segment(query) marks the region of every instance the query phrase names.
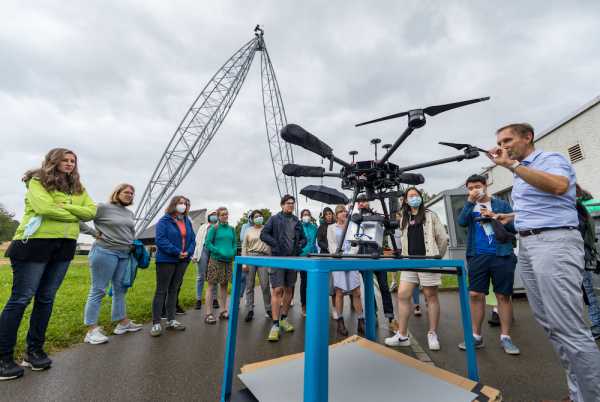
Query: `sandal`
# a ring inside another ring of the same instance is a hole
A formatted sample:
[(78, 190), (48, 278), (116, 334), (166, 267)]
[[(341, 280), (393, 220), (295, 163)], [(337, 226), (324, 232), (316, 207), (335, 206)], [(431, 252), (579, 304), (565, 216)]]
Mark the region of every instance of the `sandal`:
[(207, 324), (213, 325), (216, 324), (216, 320), (213, 314), (209, 314), (205, 316), (204, 322)]
[(219, 319), (225, 320), (229, 318), (228, 313), (228, 312), (229, 311), (226, 310), (222, 311), (219, 315)]

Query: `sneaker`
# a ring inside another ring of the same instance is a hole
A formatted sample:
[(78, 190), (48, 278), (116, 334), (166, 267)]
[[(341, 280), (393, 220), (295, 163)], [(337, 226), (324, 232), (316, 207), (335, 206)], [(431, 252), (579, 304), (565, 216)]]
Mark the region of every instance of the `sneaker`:
[(422, 315), (421, 305), (415, 305), (414, 309), (413, 314), (418, 317)]
[[(475, 349), (480, 349), (484, 347), (484, 343), (483, 338), (478, 339), (480, 340), (474, 339)], [(458, 345), (458, 348), (462, 350), (466, 350), (466, 345), (464, 341)]]
[(277, 342), (279, 339), (280, 334), (280, 330), (279, 326), (275, 325), (274, 324), (271, 328), (271, 329), (268, 336), (268, 341), (271, 342)]
[(174, 314), (179, 315), (185, 315), (186, 313), (185, 311), (181, 306), (177, 305), (176, 308), (176, 313)]
[(109, 341), (109, 339), (102, 331), (101, 327), (96, 327), (92, 330), (87, 332), (87, 333), (85, 337), (84, 342), (87, 343), (94, 345), (101, 344), (105, 343)]
[(272, 312), (271, 310), (267, 310), (265, 314), (265, 318), (267, 318), (271, 320), (272, 320)]
[(196, 310), (200, 310), (202, 306), (202, 300), (197, 300), (194, 308)]
[(129, 320), (127, 324), (123, 325), (120, 323), (116, 326), (113, 332), (116, 335), (120, 335), (124, 334), (128, 332), (136, 332), (141, 330), (142, 329), (142, 325), (134, 322), (135, 321)]
[(245, 322), (249, 322), (253, 320), (254, 314), (253, 310), (249, 310), (245, 318)]
[(291, 325), (287, 319), (282, 319), (284, 320), (280, 320), (279, 327), (285, 332), (293, 332), (295, 328), (294, 327), (292, 324)]
[(365, 320), (364, 318), (359, 318), (357, 324), (357, 330), (358, 334), (364, 335), (366, 333)]
[(500, 321), (498, 313), (496, 311), (492, 311), (490, 319), (488, 320), (488, 324), (493, 327), (495, 327), (500, 326)]
[(510, 337), (504, 337), (506, 338), (501, 338), (500, 343), (506, 354), (513, 355), (519, 355), (520, 351), (518, 347), (513, 343)]
[(34, 371), (39, 371), (47, 369), (51, 367), (52, 362), (49, 358), (47, 354), (42, 350), (38, 351), (27, 352), (22, 362), (22, 366), (26, 367), (30, 367)]
[(219, 309), (219, 303), (217, 299), (214, 299), (213, 302), (213, 308), (215, 309)]
[(340, 317), (337, 321), (337, 334), (344, 337), (348, 336), (348, 331), (345, 325), (343, 317)]
[(431, 331), (427, 333), (428, 344), (429, 350), (434, 351), (439, 351), (440, 349), (440, 345), (438, 337), (436, 333)]
[(186, 329), (186, 327), (181, 323), (176, 320), (172, 320), (168, 322), (166, 328), (167, 330), (171, 330), (182, 331)]
[(152, 337), (156, 337), (161, 335), (162, 333), (162, 327), (160, 323), (156, 323), (158, 324), (153, 324), (151, 329), (150, 334)]
[(401, 336), (399, 332), (395, 332), (397, 333), (395, 335), (391, 337), (385, 338), (384, 343), (388, 346), (396, 347), (403, 346), (410, 346), (410, 338), (408, 337)]
[(13, 358), (0, 359), (0, 381), (6, 380), (10, 380), (15, 379), (21, 377), (24, 373), (24, 369), (16, 364)]

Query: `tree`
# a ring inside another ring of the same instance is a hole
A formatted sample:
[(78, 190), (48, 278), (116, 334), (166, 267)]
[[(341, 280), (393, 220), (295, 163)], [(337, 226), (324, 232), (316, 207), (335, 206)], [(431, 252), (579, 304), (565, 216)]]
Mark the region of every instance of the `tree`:
[[(241, 229), (244, 224), (248, 222), (248, 212), (245, 212), (238, 222), (237, 223), (235, 227), (237, 239), (241, 242), (240, 237)], [(261, 208), (263, 209), (259, 209), (263, 215), (264, 219), (264, 224), (270, 218), (272, 214), (270, 210), (267, 208)]]
[(14, 219), (14, 214), (10, 212), (0, 204), (0, 242), (8, 241), (12, 239), (18, 226), (19, 226), (19, 222)]

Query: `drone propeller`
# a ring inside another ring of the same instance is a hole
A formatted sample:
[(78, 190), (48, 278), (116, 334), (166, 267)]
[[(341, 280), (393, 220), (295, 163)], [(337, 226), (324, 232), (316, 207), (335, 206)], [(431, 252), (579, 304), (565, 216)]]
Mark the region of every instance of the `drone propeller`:
[[(464, 101), (441, 105), (431, 106), (422, 109), (422, 112), (430, 116), (434, 116), (440, 113), (456, 108), (462, 107), (471, 104), (489, 100), (491, 97), (483, 97), (485, 98), (480, 98)], [(400, 117), (408, 115), (412, 111), (406, 111), (386, 116), (354, 125), (356, 127)]]
[(488, 151), (478, 147), (469, 144), (457, 143), (443, 142), (439, 142), (440, 145), (448, 146), (454, 148), (458, 150), (467, 149), (473, 149), (484, 153), (488, 153)]

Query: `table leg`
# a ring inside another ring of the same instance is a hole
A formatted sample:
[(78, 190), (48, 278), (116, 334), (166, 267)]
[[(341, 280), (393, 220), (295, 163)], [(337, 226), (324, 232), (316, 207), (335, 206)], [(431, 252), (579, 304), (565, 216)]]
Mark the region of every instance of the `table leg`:
[(376, 341), (376, 331), (375, 302), (375, 298), (373, 278), (373, 271), (364, 271), (363, 274), (365, 294), (365, 314), (366, 338), (372, 341)]
[(462, 265), (457, 267), (459, 291), (461, 314), (466, 350), (467, 362), (467, 368), (468, 376), (471, 380), (479, 382), (479, 379), (474, 340), (472, 333), (470, 305), (469, 304), (469, 297), (466, 278), (467, 274), (465, 267)]
[(241, 282), (241, 264), (234, 264), (234, 268), (232, 278), (232, 289), (230, 297), (228, 328), (226, 344), (225, 363), (221, 396), (221, 402), (227, 402), (231, 395), (232, 384), (235, 358), (236, 345), (237, 329), (239, 306), (239, 302)]
[(304, 383), (304, 402), (328, 402), (328, 365), (329, 317), (329, 272), (308, 272), (307, 303), (307, 311), (305, 337)]

